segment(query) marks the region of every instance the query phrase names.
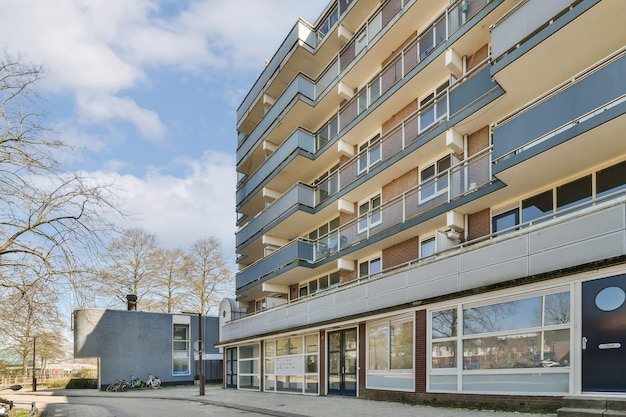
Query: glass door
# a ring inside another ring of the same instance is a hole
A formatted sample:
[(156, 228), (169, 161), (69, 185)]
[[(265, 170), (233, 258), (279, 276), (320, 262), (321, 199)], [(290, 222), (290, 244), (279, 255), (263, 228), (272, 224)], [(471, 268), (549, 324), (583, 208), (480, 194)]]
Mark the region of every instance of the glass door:
[(333, 395), (356, 396), (357, 388), (357, 328), (328, 332), (328, 394)]
[(226, 388), (237, 388), (237, 347), (233, 348), (228, 348), (226, 351)]

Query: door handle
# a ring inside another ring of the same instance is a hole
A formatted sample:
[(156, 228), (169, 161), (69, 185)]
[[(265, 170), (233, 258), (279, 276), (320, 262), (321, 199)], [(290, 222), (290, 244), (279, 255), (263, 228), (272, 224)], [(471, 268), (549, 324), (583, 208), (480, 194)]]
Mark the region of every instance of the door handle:
[(583, 336), (582, 339), (582, 350), (586, 350), (587, 346), (588, 339), (587, 338)]
[(342, 374), (345, 374), (345, 367), (342, 366), (341, 371)]

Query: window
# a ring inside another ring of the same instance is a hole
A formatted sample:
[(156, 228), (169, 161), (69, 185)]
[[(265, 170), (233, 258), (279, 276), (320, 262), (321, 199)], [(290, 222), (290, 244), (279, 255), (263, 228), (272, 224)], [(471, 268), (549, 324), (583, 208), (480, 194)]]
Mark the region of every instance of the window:
[(367, 352), (368, 356), (367, 383), (368, 388), (403, 390), (413, 390), (413, 382), (414, 334), (413, 330), (414, 325), (410, 316), (387, 321), (368, 324), (367, 335), (368, 347)]
[(239, 346), (238, 359), (238, 389), (251, 389), (258, 390), (260, 387), (260, 379), (259, 375), (260, 367), (259, 361), (260, 348), (258, 344)]
[(552, 190), (549, 190), (529, 198), (522, 201), (522, 222), (527, 223), (539, 218), (546, 216), (553, 212), (553, 194)]
[[(519, 225), (519, 207), (514, 208), (506, 211), (499, 214), (494, 215), (492, 218), (492, 232), (495, 234), (500, 235), (511, 232), (518, 229), (514, 227)], [(497, 233), (504, 230), (507, 230), (502, 233)]]
[(308, 394), (319, 394), (319, 342), (317, 333), (304, 336), (296, 336), (265, 342), (265, 382), (264, 387), (265, 391), (301, 393)]
[(420, 101), (419, 130), (420, 133), (431, 126), (436, 122), (443, 118), (447, 115), (448, 107), (447, 103), (448, 99), (447, 94), (447, 89), (449, 82), (446, 82), (440, 86), (432, 93), (428, 95)]
[(302, 297), (312, 294), (319, 290), (323, 290), (338, 285), (340, 282), (340, 275), (339, 270), (328, 275), (324, 275), (306, 283), (300, 285), (299, 292), (299, 296)]
[(255, 312), (258, 312), (266, 309), (267, 308), (266, 299), (264, 298), (260, 299), (255, 301)]
[(317, 139), (317, 144), (316, 151), (318, 151), (329, 142), (335, 138), (338, 132), (338, 115), (335, 115), (329, 122), (322, 127), (319, 131), (316, 137)]
[(360, 174), (366, 171), (370, 168), (377, 163), (381, 161), (382, 157), (381, 152), (380, 135), (376, 135), (375, 137), (364, 143), (359, 147), (358, 172)]
[(190, 347), (189, 324), (173, 324), (173, 336), (172, 359), (172, 375), (190, 375)]
[(556, 190), (557, 208), (557, 212), (568, 209), (568, 208), (579, 205), (586, 201), (591, 201), (592, 197), (592, 178), (591, 174), (557, 187)]
[(420, 191), (420, 201), (427, 200), (447, 191), (449, 182), (448, 179), (448, 174), (452, 161), (451, 155), (447, 155), (433, 164), (428, 166), (420, 171), (420, 182), (421, 186)]
[[(556, 291), (541, 294), (521, 296), (511, 299), (472, 305), (462, 305), (430, 312), (430, 390), (436, 391), (523, 392), (527, 393), (540, 392), (569, 393), (570, 355), (570, 291)], [(459, 373), (461, 377), (461, 385), (457, 384)]]
[(434, 255), (436, 251), (436, 240), (435, 236), (427, 238), (420, 241), (420, 259), (424, 260)]
[(338, 231), (340, 223), (339, 217), (336, 217), (328, 223), (322, 225), (308, 234), (308, 239), (313, 242), (315, 242), (316, 250), (316, 259), (319, 259), (339, 250), (339, 235)]
[(626, 161), (625, 161), (599, 171), (596, 174), (596, 189), (597, 197), (602, 197), (618, 191), (626, 189)]
[(379, 194), (360, 204), (359, 203), (358, 212), (359, 217), (358, 226), (358, 233), (362, 233), (379, 224), (382, 222), (381, 201), (381, 195)]
[(359, 279), (369, 278), (370, 277), (380, 273), (382, 270), (382, 261), (380, 257), (378, 257), (359, 263)]

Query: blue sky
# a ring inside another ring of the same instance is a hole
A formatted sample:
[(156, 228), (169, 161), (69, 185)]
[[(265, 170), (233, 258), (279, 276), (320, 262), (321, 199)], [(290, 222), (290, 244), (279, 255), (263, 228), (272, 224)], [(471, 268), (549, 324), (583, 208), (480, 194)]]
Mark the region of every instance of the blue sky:
[(46, 120), (57, 137), (77, 147), (78, 152), (65, 162), (67, 167), (114, 184), (123, 210), (130, 215), (123, 227), (140, 227), (156, 235), (162, 246), (186, 248), (198, 239), (213, 236), (221, 240), (227, 257), (234, 262), (235, 205), (235, 112), (242, 99), (299, 17), (314, 23), (327, 4), (327, 0), (0, 0), (0, 48), (25, 62), (44, 66), (46, 75), (39, 88), (48, 116)]

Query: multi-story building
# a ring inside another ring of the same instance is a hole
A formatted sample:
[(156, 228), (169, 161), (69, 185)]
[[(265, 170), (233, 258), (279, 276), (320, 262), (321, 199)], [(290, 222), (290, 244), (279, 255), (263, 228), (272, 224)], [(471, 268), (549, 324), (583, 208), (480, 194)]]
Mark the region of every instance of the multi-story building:
[(555, 405), (563, 396), (626, 392), (626, 119), (626, 2), (619, 0), (332, 0), (314, 26), (299, 19), (237, 110), (238, 129), (236, 210), (238, 214), (236, 300), (223, 300), (220, 315), (226, 386), (242, 389), (322, 395), (333, 394), (412, 401), (502, 401), (510, 404)]

